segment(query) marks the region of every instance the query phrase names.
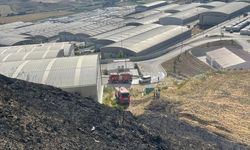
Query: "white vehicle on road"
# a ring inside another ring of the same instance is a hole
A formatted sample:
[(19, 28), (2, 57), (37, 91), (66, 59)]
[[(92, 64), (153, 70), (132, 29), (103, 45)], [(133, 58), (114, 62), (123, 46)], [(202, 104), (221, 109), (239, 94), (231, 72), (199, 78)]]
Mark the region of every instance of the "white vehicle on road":
[(151, 83), (151, 76), (149, 75), (144, 75), (146, 76), (142, 76), (139, 80), (139, 83), (142, 84), (147, 83)]

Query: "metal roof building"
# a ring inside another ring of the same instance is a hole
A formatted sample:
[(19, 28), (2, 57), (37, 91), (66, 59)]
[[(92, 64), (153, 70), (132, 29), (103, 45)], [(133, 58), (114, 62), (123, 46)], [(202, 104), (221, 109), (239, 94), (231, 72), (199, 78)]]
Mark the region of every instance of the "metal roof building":
[(130, 20), (124, 20), (120, 18), (115, 18), (111, 19), (99, 20), (99, 22), (93, 23), (85, 22), (87, 23), (79, 23), (79, 26), (75, 27), (76, 28), (72, 27), (59, 33), (60, 39), (60, 41), (84, 41), (88, 38), (92, 36), (94, 36), (103, 33), (120, 28), (126, 25)]
[(14, 37), (6, 39), (1, 43), (10, 43), (8, 45), (12, 45), (18, 43), (25, 44), (25, 43), (29, 44), (26, 39), (18, 38), (24, 36), (32, 40), (33, 43), (39, 43), (51, 41), (84, 41), (87, 37), (92, 36), (118, 28), (125, 26), (128, 20), (121, 19), (123, 16), (129, 14), (135, 10), (131, 7), (113, 7), (111, 8), (97, 9), (95, 10), (77, 14), (74, 14), (70, 16), (58, 18), (48, 19), (46, 21), (42, 21), (34, 23), (29, 23), (17, 22), (9, 24), (4, 25), (0, 25), (0, 32), (3, 32), (5, 34), (9, 34), (14, 35)]
[(161, 26), (143, 33), (137, 35), (122, 41), (123, 42), (117, 42), (115, 43), (101, 48), (102, 56), (103, 57), (116, 57), (121, 53), (127, 57), (136, 56), (140, 56), (152, 53), (159, 51), (163, 48), (167, 48), (187, 38), (191, 37), (191, 32), (188, 28), (180, 26)]
[(5, 33), (7, 32), (0, 31), (0, 46), (9, 46), (13, 45), (26, 44), (32, 44), (33, 42), (33, 40), (31, 39), (29, 39), (29, 37), (25, 35), (18, 35), (10, 33)]
[(4, 31), (2, 30), (7, 31), (5, 30), (9, 31), (10, 30), (19, 28), (29, 26), (34, 24), (30, 22), (24, 22), (18, 21), (16, 22), (6, 24), (0, 25), (0, 31)]
[(250, 69), (250, 54), (245, 51), (236, 49), (229, 49), (224, 47), (219, 49), (207, 52), (206, 55), (206, 60), (209, 65), (217, 69)]
[(141, 5), (136, 6), (135, 9), (136, 12), (140, 12), (144, 11), (158, 7), (168, 4), (167, 3), (166, 1), (156, 1), (154, 2), (148, 3)]
[(143, 25), (148, 24), (155, 23), (159, 22), (159, 19), (165, 17), (169, 16), (172, 14), (170, 13), (163, 13), (159, 12), (161, 13), (154, 14), (140, 19), (129, 22), (127, 25)]
[(226, 5), (226, 3), (221, 1), (211, 1), (213, 2), (205, 3), (203, 5), (203, 3), (199, 6), (197, 7), (202, 7), (210, 9), (223, 6), (224, 5)]
[(209, 11), (210, 10), (206, 8), (196, 7), (197, 8), (190, 9), (177, 13), (174, 14), (169, 16), (164, 17), (159, 19), (160, 24), (165, 25), (182, 25), (187, 24), (196, 20), (198, 20), (199, 16), (199, 14)]
[(95, 43), (97, 47), (103, 47), (103, 46), (117, 42), (119, 42), (129, 38), (143, 33), (159, 27), (162, 25), (156, 24), (146, 24), (148, 25), (143, 25), (132, 28), (129, 29), (124, 31), (120, 32), (104, 37), (101, 38), (93, 42)]
[(118, 33), (131, 29), (137, 27), (135, 26), (126, 26), (119, 28), (111, 31), (100, 34), (97, 35), (90, 38), (91, 41), (95, 41), (101, 39), (115, 34)]
[(154, 10), (162, 12), (167, 12), (168, 10), (172, 10), (180, 6), (179, 4), (170, 4), (163, 6), (152, 9)]
[(218, 7), (207, 12), (200, 14), (199, 19), (199, 24), (203, 25), (204, 26), (212, 26), (220, 23), (229, 19), (240, 15), (246, 12), (248, 12), (250, 11), (250, 7), (249, 3), (243, 2), (230, 2), (232, 3), (227, 3), (227, 4), (220, 7)]
[(46, 59), (51, 58), (64, 57), (73, 56), (74, 54), (73, 45), (69, 43), (47, 43), (49, 44), (44, 44), (26, 45), (18, 46), (4, 47), (0, 47), (0, 62), (7, 62), (16, 61), (29, 60)]
[(155, 14), (159, 13), (159, 11), (154, 9), (152, 10), (150, 10), (146, 11), (133, 14), (126, 16), (126, 18), (139, 19), (149, 16)]
[(79, 93), (83, 96), (92, 97), (99, 100), (101, 99), (101, 81), (99, 59), (99, 55), (86, 55), (84, 56), (75, 57), (59, 58), (49, 59), (20, 61), (0, 63), (0, 73), (9, 77), (16, 78), (24, 80), (31, 82), (43, 84), (50, 85), (61, 88), (66, 91), (71, 92), (75, 92)]
[(172, 13), (176, 13), (191, 9), (198, 7), (202, 4), (200, 3), (189, 3), (191, 4), (186, 4), (180, 5), (176, 7), (170, 8), (172, 9), (165, 10), (165, 12)]

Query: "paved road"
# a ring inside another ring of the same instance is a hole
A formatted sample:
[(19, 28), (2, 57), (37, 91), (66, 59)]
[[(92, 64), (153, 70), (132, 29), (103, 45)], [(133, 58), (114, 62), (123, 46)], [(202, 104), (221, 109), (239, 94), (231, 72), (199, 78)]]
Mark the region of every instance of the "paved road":
[[(187, 40), (183, 42), (183, 46), (182, 47), (179, 43), (179, 47), (176, 48), (160, 57), (149, 60), (137, 62), (143, 68), (142, 71), (144, 74), (151, 75), (153, 80), (153, 82), (157, 82), (159, 77), (161, 81), (167, 74), (161, 65), (162, 63), (175, 57), (184, 52), (189, 50), (194, 47), (210, 42), (212, 42), (222, 40), (234, 40), (243, 47), (243, 49), (250, 52), (250, 43), (246, 40), (250, 40), (250, 36), (243, 36), (239, 34), (235, 33), (232, 34), (224, 31), (222, 29), (225, 25), (239, 18), (234, 18), (236, 19), (230, 20), (219, 25), (204, 31), (198, 35), (196, 35), (190, 39)], [(221, 33), (223, 33), (225, 37), (220, 37)]]

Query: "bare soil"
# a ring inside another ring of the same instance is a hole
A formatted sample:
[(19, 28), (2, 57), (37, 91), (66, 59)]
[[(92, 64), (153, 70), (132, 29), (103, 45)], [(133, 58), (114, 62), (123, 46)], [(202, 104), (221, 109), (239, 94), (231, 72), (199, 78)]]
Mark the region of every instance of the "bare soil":
[[(153, 100), (153, 95), (143, 98), (133, 98), (137, 102), (132, 103), (130, 110), (133, 114), (137, 114), (139, 109), (142, 115), (149, 113), (152, 115), (152, 123), (153, 121), (153, 117), (165, 116), (162, 122), (157, 125), (161, 126), (167, 124), (166, 126), (173, 126), (173, 124), (168, 124), (170, 115), (171, 116), (176, 119), (184, 122), (184, 127), (178, 130), (187, 129), (181, 132), (188, 130), (192, 133), (193, 128), (197, 128), (196, 132), (200, 135), (202, 139), (215, 142), (221, 149), (236, 149), (237, 146), (243, 146), (243, 149), (250, 149), (250, 91), (250, 72), (244, 71), (239, 71), (235, 72), (211, 72), (190, 78), (190, 79), (183, 81), (177, 80), (173, 78), (167, 78), (156, 86), (161, 89), (161, 100)], [(165, 131), (158, 127), (157, 129), (164, 133), (170, 131)], [(216, 142), (214, 141), (220, 141), (215, 137), (220, 137), (222, 141)], [(235, 143), (239, 143), (237, 145), (235, 148)], [(204, 129), (204, 131), (199, 129)]]
[(182, 78), (187, 78), (200, 74), (205, 73), (212, 70), (209, 66), (205, 64), (201, 61), (188, 52), (186, 52), (170, 60), (163, 63), (162, 65), (163, 67), (170, 76)]

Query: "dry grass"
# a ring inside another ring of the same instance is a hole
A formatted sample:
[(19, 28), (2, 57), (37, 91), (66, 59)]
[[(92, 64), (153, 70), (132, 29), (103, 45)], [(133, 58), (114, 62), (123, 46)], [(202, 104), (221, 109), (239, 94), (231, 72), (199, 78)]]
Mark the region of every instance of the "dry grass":
[[(209, 73), (197, 76), (185, 81), (177, 81), (176, 79), (169, 77), (158, 85), (161, 89), (162, 99), (174, 104), (178, 104), (175, 109), (179, 118), (193, 125), (208, 129), (209, 131), (222, 136), (239, 143), (250, 145), (250, 76), (250, 72), (245, 72), (225, 72)], [(152, 94), (143, 97), (141, 94), (143, 87), (139, 86), (134, 86), (133, 90), (135, 94), (129, 109), (133, 114), (138, 115), (143, 114), (145, 110), (152, 100)]]
[(24, 15), (16, 16), (4, 17), (0, 17), (0, 24), (11, 23), (11, 22), (22, 21), (27, 22), (39, 20), (48, 18), (53, 17), (58, 17), (67, 15), (72, 14), (72, 12), (66, 11), (52, 11), (54, 12), (49, 12), (37, 13)]
[(207, 129), (215, 133), (226, 137), (237, 142), (246, 144), (250, 145), (250, 77), (250, 72), (237, 72), (233, 73), (232, 72), (228, 73), (212, 73), (208, 74), (206, 78), (202, 78), (198, 79), (194, 78), (182, 84), (178, 84), (173, 86), (169, 89), (164, 91), (164, 97), (172, 102), (182, 102), (178, 109), (180, 110), (179, 114), (180, 118), (194, 125), (197, 125)]
[(207, 72), (212, 70), (211, 68), (196, 58), (188, 52), (186, 52), (170, 60), (165, 62), (162, 64), (163, 68), (167, 71), (169, 75), (174, 75), (172, 76), (178, 75), (176, 76), (190, 77), (199, 74)]
[(131, 100), (130, 105), (127, 110), (131, 112), (135, 115), (138, 116), (144, 113), (145, 111), (145, 109), (144, 108), (148, 106), (150, 103), (152, 99), (151, 96), (152, 98), (152, 93), (151, 93), (148, 95), (143, 95), (143, 92), (144, 86), (139, 85), (135, 85), (131, 90), (130, 88)]

